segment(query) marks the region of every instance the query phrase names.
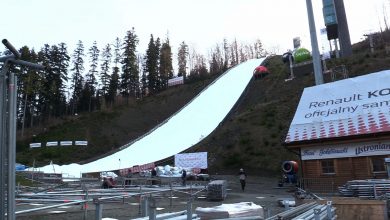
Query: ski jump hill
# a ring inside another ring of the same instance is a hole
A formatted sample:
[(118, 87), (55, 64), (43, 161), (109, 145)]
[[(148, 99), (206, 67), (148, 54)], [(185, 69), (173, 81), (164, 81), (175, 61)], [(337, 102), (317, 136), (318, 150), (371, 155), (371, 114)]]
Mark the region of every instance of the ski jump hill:
[(80, 177), (82, 173), (91, 173), (118, 170), (124, 168), (129, 168), (135, 165), (141, 165), (161, 160), (179, 153), (187, 149), (196, 144), (211, 133), (223, 120), (229, 113), (242, 95), (253, 76), (253, 69), (260, 65), (266, 58), (249, 60), (234, 67), (224, 73), (200, 93), (179, 111), (142, 137), (122, 147), (119, 151), (100, 159), (82, 165), (78, 164), (58, 165), (52, 164), (39, 168), (33, 169), (36, 171), (42, 171), (46, 173), (61, 173), (65, 176), (74, 177)]

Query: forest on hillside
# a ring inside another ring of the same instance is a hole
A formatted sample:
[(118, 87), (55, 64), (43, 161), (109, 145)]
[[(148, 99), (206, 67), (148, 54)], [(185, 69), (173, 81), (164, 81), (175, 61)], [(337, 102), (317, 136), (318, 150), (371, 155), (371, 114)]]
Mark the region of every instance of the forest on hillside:
[[(70, 53), (65, 42), (53, 45), (46, 44), (38, 51), (25, 46), (19, 49), (22, 60), (42, 64), (51, 68), (47, 71), (40, 71), (14, 66), (10, 69), (19, 75), (17, 105), (17, 124), (22, 136), (24, 129), (44, 124), (53, 119), (88, 112), (111, 108), (118, 104), (119, 99), (124, 105), (132, 98), (141, 99), (147, 96), (154, 95), (168, 88), (168, 79), (178, 76), (183, 76), (186, 83), (215, 74), (221, 74), (229, 68), (249, 59), (264, 57), (267, 53), (260, 40), (248, 45), (238, 44), (236, 39), (231, 44), (225, 39), (221, 45), (217, 44), (210, 52), (207, 58), (194, 50), (190, 52), (188, 45), (183, 41), (178, 48), (177, 57), (173, 57), (169, 38), (164, 39), (156, 38), (151, 34), (147, 50), (143, 54), (136, 52), (139, 40), (134, 28), (131, 28), (122, 39), (118, 37), (112, 42), (99, 49), (96, 40), (90, 48), (85, 48), (82, 40), (79, 40), (74, 51)], [(174, 70), (173, 59), (177, 59), (177, 71)], [(9, 51), (0, 52), (0, 56), (9, 55)]]

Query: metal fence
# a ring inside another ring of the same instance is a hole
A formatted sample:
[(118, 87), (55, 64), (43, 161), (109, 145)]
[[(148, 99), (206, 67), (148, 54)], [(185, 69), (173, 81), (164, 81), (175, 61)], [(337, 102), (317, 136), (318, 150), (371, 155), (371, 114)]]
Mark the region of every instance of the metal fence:
[[(104, 203), (121, 202), (124, 204), (126, 199), (136, 199), (139, 203), (139, 216), (144, 217), (149, 216), (149, 219), (159, 219), (156, 214), (156, 205), (155, 198), (160, 197), (162, 194), (169, 199), (169, 216), (182, 215), (188, 216), (189, 219), (192, 219), (192, 204), (195, 197), (206, 190), (207, 180), (202, 186), (200, 183), (192, 184), (191, 183), (186, 186), (175, 185), (173, 181), (168, 185), (164, 185), (157, 187), (153, 187), (150, 185), (129, 186), (129, 185), (116, 188), (104, 189), (100, 188), (101, 181), (93, 182), (87, 184), (80, 181), (67, 183), (58, 185), (52, 184), (47, 184), (43, 187), (34, 188), (30, 187), (26, 188), (18, 188), (16, 195), (16, 202), (26, 204), (41, 203), (46, 205), (42, 207), (20, 210), (15, 212), (15, 215), (19, 215), (29, 213), (61, 207), (75, 205), (80, 205), (84, 211), (80, 219), (87, 219), (89, 203), (95, 206), (95, 219), (98, 220), (102, 219), (102, 214), (104, 210)], [(187, 210), (173, 214), (172, 211), (174, 194), (178, 193), (183, 194), (185, 199), (187, 196)]]
[(350, 178), (334, 177), (325, 177), (323, 178), (301, 178), (298, 182), (298, 187), (314, 193), (321, 193), (333, 195), (338, 193), (338, 187), (342, 186), (350, 180)]

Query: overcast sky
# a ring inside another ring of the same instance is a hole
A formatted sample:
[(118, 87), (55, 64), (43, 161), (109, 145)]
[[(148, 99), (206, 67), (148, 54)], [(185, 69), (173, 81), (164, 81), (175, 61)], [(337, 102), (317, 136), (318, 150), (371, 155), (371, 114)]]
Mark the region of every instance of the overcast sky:
[[(53, 45), (64, 41), (67, 45), (71, 54), (78, 40), (83, 40), (86, 50), (92, 46), (93, 41), (97, 41), (99, 49), (108, 43), (112, 43), (116, 37), (123, 39), (125, 33), (133, 27), (140, 40), (137, 52), (145, 53), (151, 34), (164, 39), (169, 36), (174, 55), (180, 42), (184, 41), (190, 46), (206, 56), (208, 51), (225, 38), (231, 43), (236, 37), (238, 42), (251, 43), (257, 39), (261, 39), (267, 49), (282, 53), (292, 47), (292, 39), (299, 36), (303, 41), (303, 46), (310, 47), (309, 28), (307, 22), (306, 0), (158, 0), (17, 0), (13, 0), (1, 5), (0, 22), (0, 38), (7, 38), (15, 47), (19, 48), (25, 45), (38, 50), (46, 43)], [(363, 34), (369, 30), (379, 30), (380, 24), (384, 27), (384, 6), (389, 11), (390, 0), (344, 0), (352, 43), (360, 41)], [(316, 26), (318, 30), (324, 26), (322, 15), (322, 0), (313, 0), (314, 11), (316, 18)], [(318, 35), (319, 40), (321, 45), (321, 39)], [(0, 51), (5, 49), (1, 46)]]

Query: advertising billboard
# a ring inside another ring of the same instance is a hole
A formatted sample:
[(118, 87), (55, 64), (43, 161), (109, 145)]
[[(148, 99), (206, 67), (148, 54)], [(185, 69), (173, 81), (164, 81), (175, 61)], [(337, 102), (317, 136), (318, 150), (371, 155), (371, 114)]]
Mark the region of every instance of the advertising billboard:
[(198, 168), (205, 169), (208, 167), (207, 160), (207, 152), (200, 152), (196, 153), (192, 153), (176, 154), (174, 158), (175, 166), (177, 167), (194, 168)]
[(370, 74), (306, 88), (304, 90), (295, 114), (291, 124), (285, 141), (286, 143), (298, 141), (328, 138), (390, 131), (390, 87), (389, 83), (390, 75), (390, 70), (386, 70), (379, 72)]

